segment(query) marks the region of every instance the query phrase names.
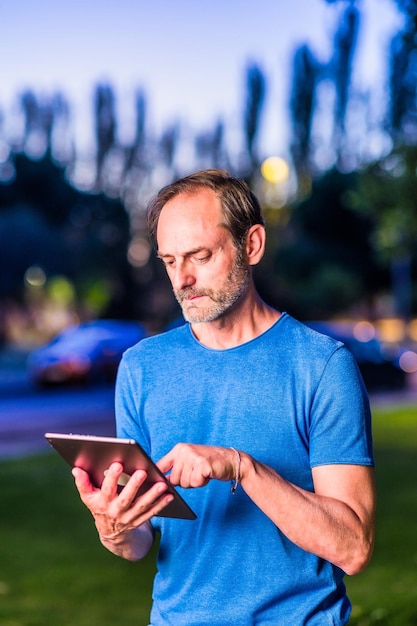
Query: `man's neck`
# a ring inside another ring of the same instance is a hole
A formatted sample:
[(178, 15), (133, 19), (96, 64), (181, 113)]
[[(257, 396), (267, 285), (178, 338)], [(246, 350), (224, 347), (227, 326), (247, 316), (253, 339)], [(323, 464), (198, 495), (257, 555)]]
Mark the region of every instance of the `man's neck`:
[(191, 327), (194, 334), (198, 341), (207, 347), (214, 349), (227, 349), (232, 348), (247, 342), (262, 334), (270, 328), (280, 317), (281, 313), (269, 306), (261, 299), (257, 293), (255, 293), (239, 306), (235, 308), (219, 318), (211, 322), (192, 324)]

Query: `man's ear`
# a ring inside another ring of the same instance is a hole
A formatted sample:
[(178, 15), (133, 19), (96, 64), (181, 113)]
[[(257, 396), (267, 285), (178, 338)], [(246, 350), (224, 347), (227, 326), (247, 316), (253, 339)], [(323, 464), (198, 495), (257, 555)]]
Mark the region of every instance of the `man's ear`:
[(260, 224), (254, 224), (249, 230), (247, 234), (246, 241), (246, 252), (247, 258), (249, 265), (255, 265), (259, 263), (264, 255), (266, 238), (266, 232), (264, 227)]

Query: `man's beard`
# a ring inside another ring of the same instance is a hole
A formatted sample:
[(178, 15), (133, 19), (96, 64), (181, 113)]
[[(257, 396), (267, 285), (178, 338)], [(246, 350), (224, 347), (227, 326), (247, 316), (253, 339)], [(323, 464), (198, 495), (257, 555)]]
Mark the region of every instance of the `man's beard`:
[[(224, 285), (218, 290), (208, 288), (204, 289), (200, 289), (191, 287), (179, 290), (174, 290), (174, 294), (182, 309), (185, 320), (191, 323), (197, 323), (210, 322), (216, 320), (229, 310), (239, 299), (246, 291), (249, 281), (249, 267), (244, 259), (242, 254), (239, 251), (229, 274), (226, 278)], [(211, 301), (206, 307), (201, 306), (185, 305), (183, 301), (196, 296), (207, 296)]]

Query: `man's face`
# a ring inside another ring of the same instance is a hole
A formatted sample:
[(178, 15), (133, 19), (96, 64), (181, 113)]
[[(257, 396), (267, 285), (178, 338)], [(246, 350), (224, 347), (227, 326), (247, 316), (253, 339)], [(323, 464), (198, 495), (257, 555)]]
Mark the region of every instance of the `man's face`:
[(221, 225), (222, 215), (220, 201), (211, 190), (203, 189), (192, 194), (181, 194), (167, 203), (160, 214), (157, 231), (158, 254), (164, 263), (176, 297), (182, 309), (184, 318), (191, 323), (210, 322), (226, 314), (246, 292), (249, 281), (249, 268), (242, 252), (238, 252), (234, 246), (229, 231)]

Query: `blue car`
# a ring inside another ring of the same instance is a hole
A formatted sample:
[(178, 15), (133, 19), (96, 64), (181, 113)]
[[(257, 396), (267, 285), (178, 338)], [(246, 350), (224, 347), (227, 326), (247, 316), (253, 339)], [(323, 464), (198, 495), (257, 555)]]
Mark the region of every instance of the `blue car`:
[(50, 343), (35, 350), (29, 355), (27, 364), (29, 373), (36, 385), (62, 385), (72, 383), (110, 382), (114, 380), (120, 360), (124, 351), (148, 335), (143, 326), (133, 321), (115, 320), (97, 320), (68, 327), (55, 337)]

